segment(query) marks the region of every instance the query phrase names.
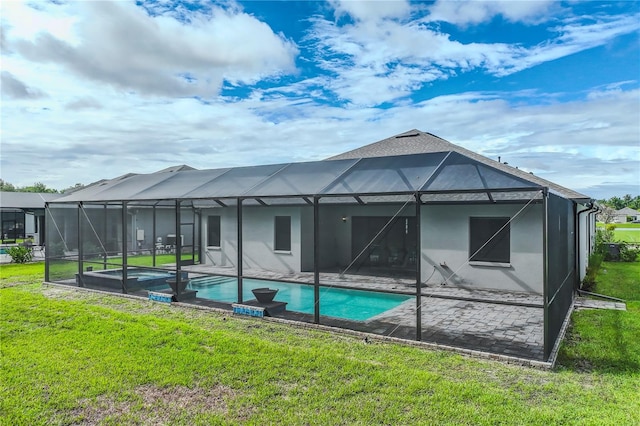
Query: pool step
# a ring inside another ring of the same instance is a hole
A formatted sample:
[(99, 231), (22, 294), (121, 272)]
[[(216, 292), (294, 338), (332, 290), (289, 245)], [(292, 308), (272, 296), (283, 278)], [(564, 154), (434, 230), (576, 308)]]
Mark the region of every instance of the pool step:
[(192, 279), (190, 282), (191, 287), (203, 287), (220, 284), (226, 283), (232, 280), (236, 280), (233, 278), (222, 276), (211, 276), (209, 277), (203, 277)]

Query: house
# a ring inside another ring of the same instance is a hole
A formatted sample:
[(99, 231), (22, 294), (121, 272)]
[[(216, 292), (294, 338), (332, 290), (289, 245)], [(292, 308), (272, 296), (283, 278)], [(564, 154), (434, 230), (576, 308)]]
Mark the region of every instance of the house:
[[(49, 238), (57, 248), (49, 253), (45, 280), (83, 286), (110, 286), (114, 290), (134, 293), (155, 288), (142, 282), (140, 271), (175, 274), (177, 284), (185, 272), (190, 280), (188, 294), (173, 289), (177, 299), (222, 307), (251, 302), (247, 289), (275, 285), (288, 307), (281, 315), (292, 319), (384, 335), (549, 360), (561, 336), (592, 247), (595, 225), (593, 201), (589, 197), (465, 149), (426, 132), (412, 130), (322, 161), (202, 170), (178, 167), (146, 175), (131, 174), (100, 182), (48, 203)], [(72, 261), (78, 264), (74, 275), (58, 265)], [(514, 331), (495, 337), (496, 330), (517, 327)], [(173, 262), (158, 261), (171, 254)], [(498, 316), (500, 324), (487, 320)]]
[(44, 245), (45, 227), (45, 203), (59, 197), (59, 194), (43, 193), (13, 192), (0, 192), (0, 220), (2, 228), (1, 237), (3, 241), (15, 241), (19, 239), (32, 239), (35, 245)]
[(627, 223), (629, 217), (631, 221), (640, 220), (640, 212), (639, 211), (626, 207), (615, 211), (612, 218), (612, 223)]

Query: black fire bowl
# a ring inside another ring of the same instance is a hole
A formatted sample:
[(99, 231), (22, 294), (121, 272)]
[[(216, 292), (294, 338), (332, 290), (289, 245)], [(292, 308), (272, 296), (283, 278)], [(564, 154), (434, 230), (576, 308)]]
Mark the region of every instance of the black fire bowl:
[(259, 303), (263, 304), (267, 304), (272, 302), (275, 296), (279, 289), (261, 288), (257, 288), (252, 290), (253, 293)]

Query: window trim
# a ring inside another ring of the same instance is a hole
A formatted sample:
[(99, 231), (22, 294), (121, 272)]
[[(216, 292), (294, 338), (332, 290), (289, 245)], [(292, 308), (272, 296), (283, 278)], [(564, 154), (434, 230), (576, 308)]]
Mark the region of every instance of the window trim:
[[(470, 265), (475, 266), (511, 267), (511, 217), (501, 216), (469, 216), (469, 248), (468, 253)], [(496, 242), (497, 246), (492, 248), (495, 251), (485, 251), (486, 248), (480, 249), (486, 242), (486, 241), (479, 245), (476, 240), (480, 237), (484, 239), (487, 235), (476, 235), (480, 231), (475, 227), (481, 226), (484, 221), (483, 229), (487, 227), (489, 221), (501, 221), (501, 223), (494, 225), (490, 231), (492, 236), (496, 231), (501, 230), (497, 237), (501, 234), (507, 234), (502, 237), (505, 240)], [(502, 257), (506, 254), (506, 258)], [(495, 253), (496, 249), (499, 252)]]
[[(207, 215), (207, 248), (216, 249), (220, 249), (222, 240), (221, 235), (221, 215)], [(211, 230), (211, 218), (217, 218), (217, 232), (218, 242), (217, 240), (218, 245), (210, 244)]]
[[(274, 245), (273, 245), (275, 253), (290, 254), (292, 246), (292, 236), (291, 227), (292, 223), (290, 214), (287, 216), (274, 216)], [(279, 231), (280, 226), (286, 226), (281, 222), (285, 219), (288, 223), (288, 231), (283, 235)], [(288, 234), (288, 240), (284, 246), (281, 244), (286, 242), (280, 239), (279, 236), (283, 237)]]

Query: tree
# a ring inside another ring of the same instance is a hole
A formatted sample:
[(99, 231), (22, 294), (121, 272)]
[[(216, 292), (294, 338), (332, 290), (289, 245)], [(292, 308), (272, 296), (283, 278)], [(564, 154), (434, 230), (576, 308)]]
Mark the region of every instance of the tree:
[(625, 207), (624, 202), (620, 197), (614, 196), (609, 199), (607, 203), (609, 206), (616, 210), (619, 210)]
[(84, 188), (85, 185), (84, 185), (80, 183), (76, 183), (75, 185), (69, 187), (62, 190), (61, 193), (72, 192), (75, 190), (78, 190)]
[(30, 186), (20, 187), (15, 186), (12, 184), (1, 179), (0, 180), (0, 190), (7, 192), (20, 192), (43, 193), (58, 193), (58, 190), (52, 188), (48, 188), (44, 183), (37, 182)]
[(11, 192), (16, 192), (16, 190), (15, 186), (10, 183), (7, 182), (2, 179), (0, 179), (0, 191)]
[(640, 211), (640, 196), (635, 196), (634, 198), (631, 194), (627, 194), (622, 197), (614, 196), (609, 199), (605, 199), (599, 200), (599, 204), (609, 206), (615, 210), (619, 210), (625, 207), (628, 207)]
[(45, 193), (56, 193), (59, 192), (55, 189), (49, 188), (44, 184), (40, 182), (37, 182), (33, 184), (33, 185), (21, 188), (21, 192)]
[(600, 222), (606, 223), (610, 223), (613, 219), (615, 214), (615, 209), (612, 208), (608, 206), (604, 205), (601, 210), (598, 214), (596, 219)]

